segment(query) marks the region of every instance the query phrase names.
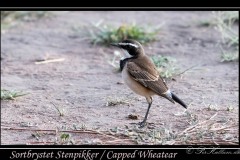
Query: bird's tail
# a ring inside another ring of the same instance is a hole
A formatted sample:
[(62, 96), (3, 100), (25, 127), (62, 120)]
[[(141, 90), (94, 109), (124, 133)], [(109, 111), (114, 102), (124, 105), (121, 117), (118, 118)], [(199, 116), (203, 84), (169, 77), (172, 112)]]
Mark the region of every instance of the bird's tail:
[(172, 97), (173, 100), (181, 105), (185, 108), (187, 109), (187, 105), (175, 95), (176, 94), (171, 93)]

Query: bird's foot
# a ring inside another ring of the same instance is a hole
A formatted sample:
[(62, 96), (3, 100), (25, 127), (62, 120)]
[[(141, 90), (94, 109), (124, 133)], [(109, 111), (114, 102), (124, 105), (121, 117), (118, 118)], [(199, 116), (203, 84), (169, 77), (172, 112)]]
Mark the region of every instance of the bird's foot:
[(156, 127), (155, 123), (139, 122), (139, 124), (138, 122), (139, 128), (143, 128), (147, 126), (148, 129), (154, 129)]
[(144, 121), (138, 123), (140, 129), (141, 128), (142, 128), (146, 126), (146, 122)]

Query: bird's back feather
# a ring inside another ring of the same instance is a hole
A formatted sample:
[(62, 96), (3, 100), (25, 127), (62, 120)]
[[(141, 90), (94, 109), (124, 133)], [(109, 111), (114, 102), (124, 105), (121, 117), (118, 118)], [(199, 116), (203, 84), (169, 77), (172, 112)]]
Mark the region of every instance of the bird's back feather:
[(129, 60), (129, 61), (127, 64), (127, 69), (131, 76), (138, 82), (144, 86), (150, 89), (160, 96), (168, 90), (168, 88), (166, 85), (166, 84), (160, 75), (155, 66), (153, 62), (147, 56), (143, 56), (138, 59), (139, 60), (133, 59)]

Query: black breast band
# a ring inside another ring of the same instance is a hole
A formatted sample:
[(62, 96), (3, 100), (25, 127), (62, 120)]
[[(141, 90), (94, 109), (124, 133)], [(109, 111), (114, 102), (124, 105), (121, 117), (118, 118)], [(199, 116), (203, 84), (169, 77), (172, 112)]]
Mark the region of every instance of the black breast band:
[(126, 58), (122, 60), (120, 60), (120, 71), (122, 71), (125, 65), (128, 60), (138, 58), (136, 57), (129, 57), (131, 58)]

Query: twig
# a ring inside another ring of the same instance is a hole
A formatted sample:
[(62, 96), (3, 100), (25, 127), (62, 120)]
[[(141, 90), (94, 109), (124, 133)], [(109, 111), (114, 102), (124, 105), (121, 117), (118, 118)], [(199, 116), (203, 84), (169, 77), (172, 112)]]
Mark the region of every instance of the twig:
[[(127, 143), (128, 145), (128, 142), (132, 142), (137, 143), (133, 140), (127, 139), (117, 139), (119, 140), (106, 141), (105, 144), (109, 144), (121, 142), (121, 144), (124, 143)], [(124, 141), (125, 141), (126, 142), (124, 142)]]
[(214, 115), (207, 120), (200, 122), (194, 125), (189, 127), (190, 128), (187, 128), (179, 134), (177, 135), (181, 135), (187, 131), (191, 130), (195, 128), (196, 128), (196, 126), (203, 124), (209, 121), (214, 118), (217, 114), (216, 112)]
[(233, 126), (229, 126), (221, 128), (209, 129), (212, 131), (218, 131), (230, 128), (239, 126), (237, 125), (231, 125)]
[(22, 128), (15, 128), (7, 127), (3, 127), (0, 129), (7, 130), (20, 130), (25, 131), (23, 130), (32, 131), (44, 131), (42, 132), (46, 131), (50, 132), (54, 132), (57, 130), (48, 130), (36, 129)]
[[(95, 134), (99, 134), (105, 136), (110, 137), (114, 139), (120, 139), (118, 138), (104, 133), (98, 132), (100, 131), (88, 130), (60, 130), (57, 132), (61, 132), (74, 133), (84, 133)], [(5, 127), (0, 129), (7, 130), (13, 130), (28, 131), (38, 131), (38, 132), (42, 131), (45, 132), (43, 131), (52, 132), (56, 132), (56, 130), (46, 130), (36, 129), (20, 128), (7, 128)]]
[(198, 65), (194, 65), (189, 68), (185, 70), (184, 71), (177, 74), (172, 77), (174, 77), (178, 76), (193, 68), (197, 66)]
[(58, 62), (66, 60), (64, 58), (60, 58), (58, 59), (54, 59), (46, 60), (38, 62), (35, 62), (35, 64), (46, 64), (47, 63)]
[(54, 144), (56, 142), (27, 142), (29, 143), (25, 143), (28, 144)]
[[(216, 141), (218, 142), (214, 142), (217, 143), (219, 145), (236, 145), (239, 143), (234, 142), (230, 142), (226, 141), (222, 142), (223, 141)], [(207, 144), (212, 145), (213, 143), (213, 142), (209, 140), (207, 141), (200, 142), (198, 141), (190, 141), (192, 142), (188, 144), (199, 144), (197, 145), (202, 144)]]

